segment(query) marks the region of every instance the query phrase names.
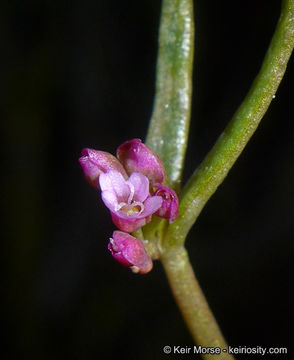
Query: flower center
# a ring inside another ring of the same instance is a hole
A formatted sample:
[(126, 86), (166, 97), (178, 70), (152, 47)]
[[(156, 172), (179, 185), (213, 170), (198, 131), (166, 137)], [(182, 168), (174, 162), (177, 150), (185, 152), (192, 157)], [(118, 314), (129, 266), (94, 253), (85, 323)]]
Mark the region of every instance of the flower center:
[(121, 210), (125, 212), (128, 215), (138, 214), (139, 215), (144, 211), (144, 207), (143, 203), (139, 202), (133, 202), (129, 204), (124, 202), (118, 204), (117, 209), (116, 211)]
[(133, 201), (134, 194), (135, 192), (133, 184), (126, 182), (128, 184), (130, 191), (127, 202), (122, 202), (118, 204), (117, 205), (115, 210), (117, 211), (120, 210), (124, 211), (127, 215), (131, 215), (135, 214), (140, 215), (144, 210), (144, 204), (141, 202), (137, 201)]

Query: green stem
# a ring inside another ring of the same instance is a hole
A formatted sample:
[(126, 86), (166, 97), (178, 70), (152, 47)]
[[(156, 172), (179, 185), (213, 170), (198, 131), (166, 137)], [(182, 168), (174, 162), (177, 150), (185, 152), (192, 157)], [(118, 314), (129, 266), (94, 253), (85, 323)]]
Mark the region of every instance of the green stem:
[(217, 359), (228, 360), (233, 358), (227, 351), (228, 347), (225, 340), (209, 307), (198, 283), (196, 279), (192, 268), (189, 261), (188, 255), (183, 246), (179, 248), (172, 248), (164, 252), (161, 257), (162, 263), (166, 272), (169, 282), (171, 288), (176, 301), (181, 311), (183, 317), (194, 339), (195, 343), (199, 346), (213, 348), (220, 348), (220, 355), (210, 354), (203, 354), (203, 358), (208, 360)]
[(174, 188), (179, 189), (187, 143), (190, 119), (191, 103), (194, 36), (193, 5), (193, 0), (163, 0), (161, 18), (159, 38), (159, 45), (156, 80), (156, 93), (153, 113), (147, 137), (146, 142), (163, 161), (170, 181), (170, 185)]
[(169, 227), (167, 236), (168, 242), (166, 246), (180, 245), (183, 244), (188, 233), (206, 203), (224, 179), (253, 134), (273, 99), (286, 70), (287, 64), (294, 46), (294, 0), (284, 0), (282, 3), (282, 12), (273, 37), (260, 71), (253, 84), (248, 94), (228, 125), (204, 160), (185, 186), (181, 195), (179, 218)]
[(132, 237), (133, 236), (141, 240), (144, 240), (144, 236), (143, 233), (142, 228), (140, 228), (136, 230), (132, 233)]

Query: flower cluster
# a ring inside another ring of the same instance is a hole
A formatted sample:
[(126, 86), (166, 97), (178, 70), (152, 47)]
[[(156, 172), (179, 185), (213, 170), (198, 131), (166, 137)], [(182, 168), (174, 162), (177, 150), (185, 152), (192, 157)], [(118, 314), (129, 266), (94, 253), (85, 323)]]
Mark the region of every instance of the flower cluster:
[(82, 156), (78, 159), (87, 180), (94, 188), (101, 190), (102, 200), (111, 213), (112, 220), (119, 230), (114, 232), (108, 247), (114, 258), (122, 264), (131, 268), (134, 272), (147, 273), (152, 269), (152, 261), (146, 252), (142, 241), (128, 234), (140, 228), (151, 221), (152, 215), (168, 219), (172, 223), (178, 216), (178, 197), (172, 189), (163, 184), (166, 175), (163, 163), (159, 157), (139, 139), (134, 139), (125, 142), (117, 148), (117, 157), (105, 152), (86, 148), (82, 150)]

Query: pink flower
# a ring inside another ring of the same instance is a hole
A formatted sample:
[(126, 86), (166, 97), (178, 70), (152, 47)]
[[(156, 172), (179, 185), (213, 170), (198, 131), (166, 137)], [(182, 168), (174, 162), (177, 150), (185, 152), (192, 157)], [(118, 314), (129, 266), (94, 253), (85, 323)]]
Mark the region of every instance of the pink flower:
[(100, 174), (106, 172), (110, 170), (114, 170), (118, 171), (122, 174), (124, 178), (128, 177), (125, 170), (119, 161), (114, 156), (109, 153), (95, 150), (87, 148), (82, 149), (82, 156), (78, 159), (84, 173), (86, 180), (94, 187), (99, 189), (99, 185), (98, 180)]
[(123, 265), (131, 268), (133, 272), (146, 273), (152, 269), (153, 265), (152, 261), (146, 252), (142, 241), (128, 234), (134, 231), (150, 222), (153, 214), (166, 219), (172, 222), (177, 218), (179, 203), (177, 195), (172, 189), (162, 184), (166, 176), (164, 166), (160, 158), (139, 139), (132, 139), (119, 146), (117, 150), (117, 158), (109, 153), (86, 148), (82, 150), (82, 156), (78, 159), (88, 183), (97, 189), (101, 189), (101, 198), (110, 211), (114, 223), (120, 231), (114, 231), (113, 236), (110, 240), (108, 247), (115, 259)]
[(164, 166), (160, 158), (148, 147), (139, 139), (132, 139), (119, 146), (117, 150), (117, 158), (109, 153), (86, 148), (82, 150), (82, 156), (78, 159), (87, 180), (91, 185), (97, 189), (101, 189), (102, 200), (109, 209), (114, 223), (120, 230), (131, 233), (151, 221), (152, 214), (168, 219), (171, 223), (178, 217), (178, 199), (176, 193), (168, 187), (162, 184), (165, 178), (165, 171)]
[(163, 201), (162, 200), (162, 205), (155, 214), (156, 215), (163, 218), (169, 219), (170, 223), (174, 221), (175, 221), (178, 216), (178, 213), (179, 203), (177, 195), (174, 190), (164, 185), (160, 184), (154, 184), (153, 187), (157, 189), (159, 189), (154, 192), (154, 196), (161, 196)]
[(148, 272), (152, 269), (153, 265), (151, 258), (147, 254), (143, 244), (140, 240), (126, 233), (119, 231), (114, 231), (113, 236), (110, 240), (108, 247), (113, 256), (118, 262), (127, 267), (130, 267), (133, 272), (138, 273), (144, 274)]
[(148, 147), (139, 139), (134, 139), (127, 141), (118, 147), (117, 152), (117, 156), (120, 161), (129, 175), (134, 172), (138, 172), (148, 177), (151, 184), (156, 183), (163, 183), (165, 176), (165, 169), (161, 159)]
[(151, 196), (149, 190), (149, 181), (147, 177), (140, 173), (133, 172), (127, 181), (125, 180), (122, 174), (115, 170), (111, 170), (100, 174), (99, 181), (102, 192), (101, 194), (103, 202), (111, 212), (113, 221), (120, 230), (127, 232), (132, 232), (148, 223), (151, 219), (151, 215), (157, 211), (161, 206), (163, 201), (161, 196)]

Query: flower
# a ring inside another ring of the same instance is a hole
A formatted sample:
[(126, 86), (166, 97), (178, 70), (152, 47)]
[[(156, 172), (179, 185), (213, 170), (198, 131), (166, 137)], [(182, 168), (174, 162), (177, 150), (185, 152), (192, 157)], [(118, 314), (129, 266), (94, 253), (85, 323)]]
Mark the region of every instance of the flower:
[(117, 152), (117, 157), (120, 161), (124, 167), (128, 174), (130, 174), (134, 172), (138, 172), (148, 177), (151, 184), (156, 183), (163, 183), (165, 176), (165, 169), (161, 159), (148, 147), (139, 139), (133, 139), (123, 143), (123, 144), (118, 147)]
[(112, 255), (118, 262), (127, 267), (130, 267), (133, 272), (138, 273), (144, 274), (148, 272), (152, 269), (153, 265), (151, 258), (147, 254), (142, 241), (124, 232), (120, 231), (114, 231), (112, 237), (109, 242), (108, 247)]
[(113, 236), (110, 240), (108, 247), (115, 259), (123, 265), (131, 268), (133, 272), (146, 273), (152, 269), (153, 264), (151, 259), (146, 252), (142, 241), (129, 234), (150, 222), (153, 214), (173, 222), (178, 216), (179, 201), (176, 193), (167, 186), (162, 184), (166, 176), (164, 165), (159, 157), (139, 139), (132, 139), (119, 146), (117, 150), (117, 158), (109, 153), (87, 148), (83, 149), (79, 161), (87, 181), (94, 187), (101, 190), (101, 196), (104, 203), (110, 211), (114, 223), (120, 231), (113, 231)]
[(177, 195), (174, 190), (173, 190), (167, 186), (160, 184), (154, 184), (153, 187), (158, 190), (154, 191), (154, 196), (161, 196), (163, 200), (162, 205), (155, 214), (156, 215), (163, 218), (169, 219), (170, 223), (174, 221), (175, 221), (178, 216), (178, 213), (179, 203)]
[(89, 183), (91, 185), (95, 188), (99, 189), (99, 185), (98, 180), (100, 174), (106, 172), (110, 170), (114, 170), (118, 171), (122, 174), (124, 178), (128, 177), (125, 170), (122, 165), (118, 160), (118, 159), (109, 153), (95, 150), (87, 148), (84, 148), (81, 155), (83, 155), (78, 159), (84, 173), (86, 179)]
[(151, 196), (149, 190), (149, 181), (147, 177), (140, 173), (135, 172), (131, 174), (128, 180), (125, 180), (121, 173), (115, 170), (111, 170), (100, 174), (99, 180), (101, 191), (102, 200), (111, 212), (112, 219), (116, 226), (121, 230), (130, 233), (143, 226), (151, 220), (151, 215), (157, 211), (161, 206), (163, 201), (161, 196)]

